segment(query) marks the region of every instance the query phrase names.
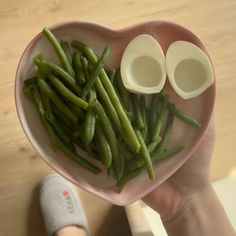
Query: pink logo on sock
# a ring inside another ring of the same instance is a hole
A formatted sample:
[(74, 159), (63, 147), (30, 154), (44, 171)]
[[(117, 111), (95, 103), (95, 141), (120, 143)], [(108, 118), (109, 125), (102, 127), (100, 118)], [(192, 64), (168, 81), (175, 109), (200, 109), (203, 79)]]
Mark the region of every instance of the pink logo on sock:
[(64, 191), (63, 194), (64, 196), (68, 196), (69, 194), (69, 192), (68, 191)]
[(74, 213), (74, 206), (73, 206), (71, 197), (69, 192), (65, 190), (64, 189), (63, 193), (62, 193), (65, 198), (66, 203), (66, 207), (69, 213)]

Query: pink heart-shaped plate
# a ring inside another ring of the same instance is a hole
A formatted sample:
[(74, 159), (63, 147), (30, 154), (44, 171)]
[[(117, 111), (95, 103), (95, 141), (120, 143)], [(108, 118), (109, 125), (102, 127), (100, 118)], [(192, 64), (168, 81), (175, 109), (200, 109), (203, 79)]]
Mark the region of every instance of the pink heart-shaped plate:
[[(189, 100), (184, 100), (177, 96), (170, 86), (166, 85), (165, 88), (171, 96), (171, 100), (175, 103), (177, 107), (190, 114), (204, 125), (200, 129), (196, 129), (175, 118), (171, 140), (169, 146), (177, 144), (184, 144), (185, 148), (181, 153), (170, 159), (157, 163), (155, 167), (156, 181), (150, 181), (147, 176), (146, 172), (129, 182), (121, 193), (118, 192), (114, 181), (106, 176), (105, 170), (100, 175), (95, 175), (83, 169), (60, 152), (54, 152), (51, 147), (50, 142), (40, 121), (33, 105), (23, 94), (22, 88), (24, 79), (31, 77), (35, 74), (35, 70), (32, 61), (37, 54), (43, 53), (46, 58), (55, 62), (58, 62), (57, 58), (54, 51), (44, 36), (40, 32), (29, 44), (24, 51), (19, 63), (16, 74), (15, 87), (15, 99), (18, 115), (22, 126), (29, 141), (46, 163), (64, 177), (76, 185), (117, 205), (125, 205), (133, 202), (141, 198), (158, 186), (181, 167), (196, 149), (200, 143), (206, 132), (210, 122), (215, 100), (215, 83), (207, 89), (204, 93), (197, 97)], [(95, 50), (96, 53), (100, 55), (105, 46), (109, 45), (112, 50), (109, 61), (109, 67), (114, 68), (119, 67), (122, 54), (128, 43), (136, 36), (140, 34), (150, 34), (159, 42), (165, 52), (170, 44), (177, 40), (183, 40), (191, 42), (198, 46), (208, 55), (207, 51), (200, 39), (191, 32), (181, 26), (172, 23), (161, 21), (155, 21), (143, 23), (119, 30), (115, 31), (92, 23), (76, 22), (59, 23), (51, 28), (52, 32), (60, 39), (69, 41), (77, 39), (85, 43)]]

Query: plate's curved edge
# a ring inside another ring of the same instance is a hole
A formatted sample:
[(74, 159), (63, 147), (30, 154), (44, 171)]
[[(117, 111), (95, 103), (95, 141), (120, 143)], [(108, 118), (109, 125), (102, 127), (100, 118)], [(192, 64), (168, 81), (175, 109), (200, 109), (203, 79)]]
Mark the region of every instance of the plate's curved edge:
[(148, 193), (152, 191), (168, 178), (181, 167), (192, 154), (193, 154), (200, 144), (206, 133), (210, 124), (214, 108), (215, 102), (216, 90), (215, 75), (215, 71), (214, 66), (207, 50), (203, 42), (194, 34), (186, 28), (180, 25), (171, 22), (165, 21), (148, 21), (143, 23), (139, 23), (126, 27), (122, 29), (115, 30), (95, 23), (90, 22), (76, 21), (66, 21), (66, 22), (54, 24), (48, 28), (52, 29), (56, 29), (62, 27), (66, 24), (71, 24), (88, 25), (94, 27), (98, 27), (105, 31), (109, 31), (111, 33), (123, 33), (133, 28), (134, 28), (150, 24), (162, 24), (166, 23), (178, 27), (180, 27), (186, 31), (194, 35), (198, 41), (199, 41), (210, 60), (213, 68), (214, 76), (214, 82), (210, 88), (212, 89), (212, 100), (211, 105), (210, 114), (209, 118), (200, 138), (196, 141), (194, 145), (188, 153), (187, 152), (186, 158), (181, 161), (178, 166), (176, 166), (162, 182), (157, 182), (153, 185), (147, 190), (137, 195), (133, 198), (128, 201), (120, 199), (115, 200), (110, 198), (106, 195), (102, 194), (94, 189), (88, 188), (84, 185), (79, 183), (71, 177), (67, 175), (60, 170), (56, 168), (46, 160), (43, 156), (43, 152), (40, 147), (39, 148), (34, 139), (28, 129), (24, 124), (26, 121), (24, 114), (22, 117), (22, 107), (19, 101), (19, 89), (17, 92), (17, 88), (20, 84), (19, 72), (22, 66), (22, 62), (24, 58), (26, 53), (31, 50), (31, 48), (35, 42), (39, 40), (42, 36), (42, 32), (39, 33), (32, 39), (24, 50), (18, 63), (15, 77), (14, 96), (16, 109), (19, 120), (22, 128), (24, 132), (30, 143), (33, 147), (47, 164), (47, 165), (60, 174), (68, 180), (74, 184), (89, 192), (98, 196), (114, 204), (122, 206), (129, 204), (143, 197)]

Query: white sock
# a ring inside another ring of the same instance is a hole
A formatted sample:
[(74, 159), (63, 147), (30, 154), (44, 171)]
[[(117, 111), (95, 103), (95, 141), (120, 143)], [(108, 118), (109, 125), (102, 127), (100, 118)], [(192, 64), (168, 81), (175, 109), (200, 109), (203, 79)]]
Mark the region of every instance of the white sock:
[(77, 193), (73, 185), (68, 181), (59, 175), (58, 174), (54, 174), (48, 176), (43, 179), (40, 186), (40, 204), (43, 216), (44, 221), (47, 231), (48, 235), (51, 236), (58, 230), (66, 226), (75, 225), (82, 227), (87, 233), (88, 231), (87, 220), (81, 202)]

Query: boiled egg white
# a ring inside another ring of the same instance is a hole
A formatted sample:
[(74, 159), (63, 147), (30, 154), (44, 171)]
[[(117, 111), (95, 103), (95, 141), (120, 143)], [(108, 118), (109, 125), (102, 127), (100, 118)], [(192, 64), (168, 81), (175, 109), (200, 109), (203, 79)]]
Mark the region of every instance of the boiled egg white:
[(178, 95), (184, 99), (189, 99), (197, 96), (204, 92), (214, 81), (214, 75), (212, 66), (210, 61), (206, 54), (198, 47), (190, 42), (184, 41), (176, 41), (170, 45), (167, 51), (166, 56), (166, 64), (167, 76), (173, 88)]
[(127, 90), (131, 91), (131, 92), (148, 94), (157, 93), (161, 91), (165, 83), (166, 77), (165, 57), (162, 49), (159, 43), (151, 36), (147, 34), (143, 34), (134, 38), (128, 45), (125, 50), (121, 60), (121, 65), (120, 70), (123, 83)]

